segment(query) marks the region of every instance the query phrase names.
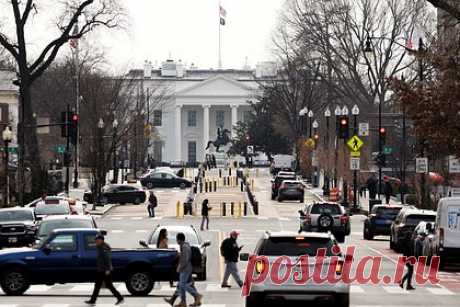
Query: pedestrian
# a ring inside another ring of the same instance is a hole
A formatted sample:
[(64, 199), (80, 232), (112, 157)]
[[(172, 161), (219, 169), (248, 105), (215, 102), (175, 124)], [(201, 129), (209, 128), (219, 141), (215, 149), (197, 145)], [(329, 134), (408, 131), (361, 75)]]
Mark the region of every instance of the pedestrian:
[[(162, 228), (159, 233), (158, 239), (157, 242), (157, 248), (162, 249), (168, 249), (168, 236), (167, 229), (163, 228)], [(169, 281), (171, 289), (173, 286), (173, 280)]]
[[(176, 287), (176, 289), (172, 296), (169, 298), (164, 298), (164, 301), (171, 305), (172, 306), (174, 306), (174, 304), (177, 298), (180, 297), (180, 291), (179, 287)], [(190, 275), (190, 278), (188, 282), (190, 285), (190, 286), (194, 288), (197, 293), (198, 291), (196, 290), (195, 283), (195, 282), (193, 278), (193, 275)]]
[(223, 279), (221, 286), (223, 288), (228, 288), (232, 287), (228, 284), (228, 280), (231, 274), (237, 283), (240, 288), (243, 286), (243, 282), (240, 277), (237, 264), (239, 258), (239, 254), (243, 246), (238, 246), (237, 240), (239, 233), (235, 230), (230, 233), (230, 236), (223, 241), (220, 248), (221, 254), (224, 258), (225, 262), (225, 271)]
[(371, 199), (375, 199), (377, 194), (377, 179), (376, 179), (374, 174), (372, 174), (368, 179), (366, 182), (366, 186), (369, 191), (369, 198)]
[(202, 207), (201, 211), (202, 219), (201, 226), (200, 228), (202, 232), (204, 230), (205, 222), (206, 224), (206, 230), (209, 230), (209, 211), (213, 209), (210, 206), (209, 208), (209, 203), (208, 199), (204, 199), (202, 203)]
[(149, 197), (148, 200), (148, 204), (147, 206), (149, 217), (155, 217), (155, 209), (158, 205), (158, 201), (156, 196), (155, 195), (153, 191), (150, 191)]
[(111, 248), (105, 241), (103, 235), (97, 235), (95, 238), (96, 249), (97, 253), (97, 273), (93, 292), (90, 300), (84, 302), (90, 305), (94, 305), (98, 297), (102, 283), (104, 283), (106, 288), (110, 290), (117, 299), (115, 305), (118, 305), (124, 302), (123, 296), (117, 291), (112, 282), (112, 274), (113, 268), (111, 258)]
[(186, 214), (192, 215), (193, 213), (193, 202), (195, 198), (196, 188), (196, 184), (194, 183), (193, 182), (190, 190), (188, 194), (184, 203), (184, 215), (188, 215)]
[(390, 182), (388, 178), (384, 178), (385, 182), (384, 188), (384, 192), (386, 201), (386, 204), (388, 204), (390, 203), (391, 195), (393, 194), (393, 190)]
[(192, 251), (189, 243), (185, 241), (185, 237), (184, 233), (178, 233), (176, 236), (176, 240), (180, 248), (179, 255), (179, 261), (177, 271), (179, 274), (179, 280), (178, 287), (181, 300), (179, 304), (176, 305), (176, 307), (187, 307), (186, 300), (186, 292), (190, 293), (194, 297), (195, 301), (194, 303), (190, 305), (192, 307), (201, 306), (202, 296), (192, 284), (191, 281), (191, 277), (193, 269), (192, 262)]
[(415, 290), (415, 288), (411, 285), (415, 262), (416, 262), (416, 257), (414, 257), (413, 253), (414, 249), (412, 248), (405, 247), (404, 250), (403, 254), (406, 258), (405, 264), (407, 268), (407, 270), (399, 284), (400, 288), (404, 288), (404, 284), (407, 280), (407, 285), (406, 289), (409, 290)]

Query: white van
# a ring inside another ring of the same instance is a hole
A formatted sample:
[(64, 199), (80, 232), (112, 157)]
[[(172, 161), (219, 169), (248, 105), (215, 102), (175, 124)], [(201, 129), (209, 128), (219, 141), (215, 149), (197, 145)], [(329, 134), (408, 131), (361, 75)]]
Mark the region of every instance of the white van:
[(460, 197), (449, 197), (447, 198), (442, 198), (438, 204), (435, 226), (435, 235), (433, 239), (433, 249), (437, 255), (439, 255), (441, 259), (441, 268), (448, 262), (460, 262)]

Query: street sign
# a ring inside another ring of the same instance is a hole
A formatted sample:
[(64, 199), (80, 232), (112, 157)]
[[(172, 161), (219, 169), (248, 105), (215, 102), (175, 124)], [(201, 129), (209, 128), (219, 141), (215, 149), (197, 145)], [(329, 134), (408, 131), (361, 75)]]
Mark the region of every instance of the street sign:
[(60, 154), (63, 154), (65, 152), (66, 146), (64, 145), (57, 145), (56, 148), (56, 152)]
[(357, 135), (352, 136), (347, 142), (348, 147), (349, 147), (352, 152), (360, 151), (361, 147), (365, 144), (364, 143)]
[(383, 151), (383, 152), (385, 155), (389, 155), (393, 152), (393, 148), (389, 146), (384, 146)]
[(361, 123), (359, 123), (359, 131), (358, 135), (361, 136), (369, 136), (369, 123), (365, 122)]
[(454, 156), (449, 156), (449, 173), (460, 173), (460, 160)]
[(353, 152), (355, 151), (351, 151), (350, 154), (351, 157), (360, 157), (361, 152), (359, 151)]
[(8, 152), (11, 154), (17, 154), (18, 152), (18, 148), (16, 147), (8, 147)]
[(249, 155), (253, 155), (254, 153), (254, 146), (250, 145), (252, 146), (247, 146), (247, 154)]
[(307, 139), (306, 143), (305, 143), (307, 147), (314, 148), (315, 146), (315, 140), (311, 138), (310, 138), (308, 139)]
[(360, 170), (360, 158), (357, 158), (354, 157), (350, 158), (350, 170)]
[(416, 158), (416, 173), (428, 173), (428, 158)]

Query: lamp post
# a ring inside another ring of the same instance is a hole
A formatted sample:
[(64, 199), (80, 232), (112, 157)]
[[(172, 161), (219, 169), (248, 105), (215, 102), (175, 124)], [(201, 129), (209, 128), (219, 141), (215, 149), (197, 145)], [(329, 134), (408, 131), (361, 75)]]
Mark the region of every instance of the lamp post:
[[(326, 163), (326, 168), (324, 181), (323, 190), (323, 195), (325, 196), (329, 196), (330, 194), (330, 187), (329, 176), (330, 166), (329, 161), (330, 163), (329, 155), (326, 155), (327, 158)], [(330, 111), (329, 107), (327, 107), (324, 113), (324, 115), (326, 119), (326, 129), (325, 144), (325, 148), (328, 152), (329, 148), (329, 141), (330, 143), (329, 136), (331, 111)]]
[[(98, 131), (99, 137), (98, 156), (97, 177), (97, 182), (96, 186), (97, 190), (97, 203), (100, 203), (101, 199), (102, 181), (103, 165), (104, 161), (103, 154), (103, 136), (104, 122), (102, 118), (100, 118), (98, 122)], [(94, 206), (93, 207), (95, 210)]]
[(116, 140), (117, 134), (118, 122), (116, 118), (115, 119), (112, 124), (113, 130), (113, 168), (114, 166), (113, 175), (113, 179), (112, 183), (118, 184), (118, 172), (117, 153), (117, 149)]
[(305, 125), (305, 116), (308, 112), (308, 109), (305, 107), (299, 111), (300, 125), (300, 130), (302, 135), (304, 135)]
[(312, 110), (309, 110), (308, 114), (309, 122), (309, 138), (313, 137), (312, 136), (312, 121), (313, 115), (314, 115)]
[[(354, 170), (353, 173), (353, 191), (354, 195), (353, 202), (353, 207), (355, 211), (358, 209), (357, 196), (357, 170)], [(360, 113), (359, 107), (355, 104), (352, 109), (352, 114), (354, 118), (354, 135), (357, 135), (358, 133), (357, 121), (359, 113)]]
[(9, 144), (12, 140), (13, 138), (13, 134), (9, 126), (6, 126), (4, 130), (3, 129), (2, 137), (4, 144), (5, 148), (5, 202), (4, 200), (5, 205), (9, 205), (9, 152)]
[[(344, 168), (343, 187), (342, 189), (343, 193), (343, 205), (346, 207), (348, 207), (348, 183), (347, 183), (345, 175), (346, 171), (346, 145), (345, 145), (347, 141), (348, 140), (344, 139), (343, 153), (344, 161)], [(342, 109), (342, 116), (344, 116), (348, 117), (349, 113), (349, 110), (347, 106), (345, 105)]]
[(333, 186), (336, 188), (338, 184), (338, 177), (337, 170), (338, 164), (338, 139), (339, 125), (340, 117), (342, 113), (340, 106), (336, 106), (334, 114), (335, 114), (336, 118), (336, 129), (334, 146), (335, 152), (334, 171), (334, 175)]

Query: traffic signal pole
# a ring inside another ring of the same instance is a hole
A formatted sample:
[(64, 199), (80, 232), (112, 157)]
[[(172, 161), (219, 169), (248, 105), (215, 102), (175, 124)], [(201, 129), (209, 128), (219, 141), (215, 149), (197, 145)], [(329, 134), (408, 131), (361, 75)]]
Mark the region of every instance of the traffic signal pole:
[(70, 120), (69, 116), (70, 112), (70, 107), (67, 103), (65, 128), (66, 130), (66, 150), (64, 156), (64, 161), (66, 169), (65, 186), (65, 192), (67, 196), (69, 195), (70, 183), (70, 172), (69, 168), (70, 160)]
[[(358, 206), (357, 199), (357, 170), (354, 170), (353, 173), (353, 197), (353, 206), (354, 210), (357, 210)], [(357, 115), (354, 115), (354, 135), (356, 135), (358, 134), (357, 123)]]
[[(382, 104), (380, 99), (379, 98), (378, 113), (378, 125), (379, 127), (378, 131), (379, 135), (379, 156), (382, 156), (383, 152), (383, 143), (381, 131), (382, 127)], [(382, 186), (381, 180), (382, 182), (382, 166), (380, 162), (379, 164), (378, 187), (378, 199), (380, 199), (380, 198)]]

